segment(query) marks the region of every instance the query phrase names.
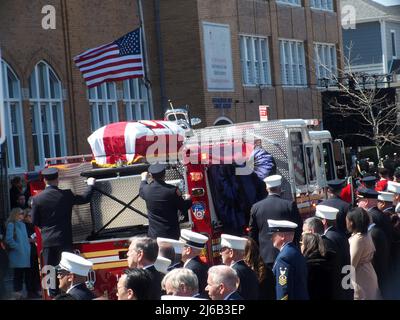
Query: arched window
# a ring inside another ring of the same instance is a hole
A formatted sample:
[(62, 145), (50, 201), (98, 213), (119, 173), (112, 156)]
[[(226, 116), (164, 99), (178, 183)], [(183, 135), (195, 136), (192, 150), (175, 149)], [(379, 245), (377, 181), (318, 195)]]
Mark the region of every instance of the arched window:
[(1, 64), (3, 80), (3, 89), (5, 113), (6, 141), (7, 146), (8, 168), (9, 173), (13, 174), (16, 173), (20, 173), (26, 171), (26, 158), (23, 119), (20, 82), (16, 75), (7, 63), (2, 60)]
[(150, 120), (152, 116), (146, 87), (142, 78), (137, 78), (135, 79), (131, 79), (123, 81), (124, 90), (123, 99), (125, 107), (127, 120)]
[(30, 77), (29, 82), (30, 111), (31, 117), (35, 168), (43, 168), (45, 163), (43, 159), (47, 158), (66, 156), (66, 149), (63, 105), (62, 98), (62, 89), (61, 82), (48, 64), (42, 61), (36, 65)]
[(116, 86), (114, 82), (107, 82), (109, 83), (104, 83), (96, 87), (89, 89), (89, 98), (90, 108), (91, 122), (91, 126), (92, 132), (110, 123), (118, 122), (118, 112), (116, 92)]

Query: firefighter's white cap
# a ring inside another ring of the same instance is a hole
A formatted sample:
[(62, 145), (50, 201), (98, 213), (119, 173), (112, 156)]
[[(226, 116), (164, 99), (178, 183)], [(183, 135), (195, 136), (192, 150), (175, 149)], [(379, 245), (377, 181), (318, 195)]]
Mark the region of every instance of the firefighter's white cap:
[(185, 245), (195, 248), (199, 249), (203, 249), (205, 245), (205, 244), (208, 240), (208, 237), (199, 233), (191, 231), (187, 229), (182, 229), (181, 232), (180, 241), (184, 242)]
[(164, 257), (158, 256), (154, 264), (154, 267), (160, 272), (165, 274), (168, 273), (168, 268), (171, 264), (171, 260)]
[(81, 276), (87, 276), (90, 270), (93, 266), (92, 262), (78, 255), (68, 252), (62, 252), (61, 259), (61, 260), (58, 266), (56, 266), (56, 271), (65, 270), (71, 273)]
[(378, 199), (380, 201), (389, 202), (393, 202), (394, 198), (394, 193), (390, 192), (379, 192)]
[(157, 238), (157, 243), (159, 246), (163, 243), (167, 243), (173, 246), (176, 255), (177, 254), (182, 254), (182, 250), (185, 245), (183, 242), (173, 239), (158, 237)]
[(223, 248), (225, 247), (237, 250), (245, 250), (246, 242), (247, 244), (247, 240), (248, 239), (226, 234), (221, 234), (221, 248)]
[(339, 210), (335, 208), (329, 206), (323, 205), (317, 205), (316, 208), (316, 212), (315, 216), (323, 219), (330, 220), (336, 220), (337, 212), (338, 214)]
[(264, 181), (266, 184), (267, 188), (270, 188), (277, 187), (281, 186), (282, 180), (282, 176), (280, 175), (273, 175), (265, 178)]
[(400, 194), (400, 183), (395, 182), (391, 181), (388, 181), (387, 191), (392, 192), (398, 194)]

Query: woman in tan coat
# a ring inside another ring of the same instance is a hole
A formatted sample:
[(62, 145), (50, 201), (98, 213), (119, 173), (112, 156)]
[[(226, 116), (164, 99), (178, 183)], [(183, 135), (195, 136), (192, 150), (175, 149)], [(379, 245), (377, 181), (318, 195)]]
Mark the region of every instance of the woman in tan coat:
[(378, 285), (377, 276), (372, 264), (375, 248), (371, 237), (368, 233), (368, 227), (370, 223), (370, 218), (367, 212), (361, 208), (356, 208), (347, 214), (346, 223), (348, 231), (352, 233), (352, 235), (349, 239), (350, 247), (351, 265), (355, 270), (355, 279), (352, 279), (352, 284), (354, 288), (354, 300), (376, 300), (381, 298), (381, 297)]

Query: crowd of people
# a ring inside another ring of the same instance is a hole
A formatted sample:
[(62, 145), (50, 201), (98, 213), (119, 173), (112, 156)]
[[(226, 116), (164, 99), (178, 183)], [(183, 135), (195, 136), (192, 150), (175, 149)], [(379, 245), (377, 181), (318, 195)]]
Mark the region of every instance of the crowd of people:
[[(345, 179), (336, 179), (327, 182), (328, 198), (317, 205), (315, 215), (303, 221), (295, 202), (281, 198), (282, 177), (278, 175), (267, 176), (264, 180), (268, 196), (251, 207), (248, 236), (222, 233), (219, 252), (221, 264), (210, 267), (204, 260), (202, 254), (209, 240), (208, 236), (189, 230), (179, 229), (178, 210), (185, 211), (191, 206), (191, 198), (165, 182), (165, 165), (156, 164), (149, 167), (149, 174), (143, 172), (139, 195), (146, 201), (149, 220), (149, 232), (147, 237), (135, 237), (131, 239), (127, 255), (127, 269), (120, 275), (115, 289), (119, 300), (172, 299), (253, 300), (354, 300), (400, 299), (400, 205), (400, 169), (379, 168), (379, 178), (372, 172), (362, 171), (362, 176), (353, 180), (353, 185), (347, 184)], [(40, 288), (37, 252), (34, 226), (41, 229), (42, 241), (43, 263), (54, 267), (57, 275), (57, 286), (48, 292), (55, 299), (75, 300), (106, 299), (95, 295), (85, 284), (89, 272), (93, 266), (89, 260), (72, 253), (71, 209), (73, 205), (88, 203), (92, 194), (95, 179), (87, 178), (88, 189), (84, 195), (75, 195), (69, 190), (58, 189), (58, 171), (51, 167), (42, 171), (47, 189), (27, 202), (19, 181), (14, 180), (10, 194), (13, 207), (5, 227), (4, 240), (8, 266), (13, 270), (14, 299), (22, 299), (22, 288), (24, 282), (29, 297), (37, 297)], [(0, 267), (0, 286), (3, 286), (4, 268)]]

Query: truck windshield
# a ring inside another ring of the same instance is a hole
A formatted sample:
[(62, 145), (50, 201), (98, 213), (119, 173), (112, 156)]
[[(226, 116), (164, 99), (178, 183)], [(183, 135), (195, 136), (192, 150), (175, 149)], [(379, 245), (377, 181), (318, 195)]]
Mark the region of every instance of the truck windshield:
[(326, 142), (328, 143), (323, 143), (323, 149), (324, 163), (326, 178), (326, 180), (330, 180), (335, 179), (334, 161), (331, 143)]
[(295, 180), (296, 185), (301, 186), (306, 185), (306, 179), (303, 148), (303, 142), (301, 134), (301, 132), (291, 132), (290, 135), (291, 148), (293, 160), (293, 165)]

